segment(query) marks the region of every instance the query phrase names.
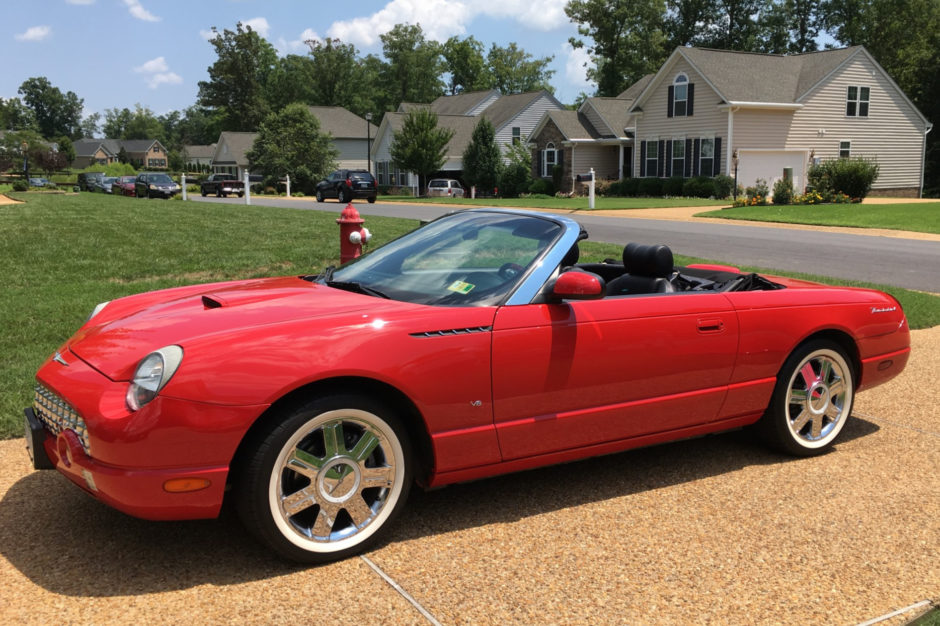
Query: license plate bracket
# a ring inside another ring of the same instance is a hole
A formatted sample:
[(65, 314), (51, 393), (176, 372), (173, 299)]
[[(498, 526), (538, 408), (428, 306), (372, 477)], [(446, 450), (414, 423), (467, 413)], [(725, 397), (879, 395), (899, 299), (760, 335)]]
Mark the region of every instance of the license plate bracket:
[(44, 448), (43, 443), (47, 435), (47, 431), (36, 416), (31, 407), (24, 410), (26, 448), (33, 465), (34, 469), (55, 469), (55, 466), (49, 458)]

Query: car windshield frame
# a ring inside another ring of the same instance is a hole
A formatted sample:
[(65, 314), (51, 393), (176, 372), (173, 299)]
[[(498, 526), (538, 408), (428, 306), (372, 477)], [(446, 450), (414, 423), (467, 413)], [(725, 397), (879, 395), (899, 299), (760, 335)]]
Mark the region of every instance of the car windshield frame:
[(148, 175), (147, 182), (150, 184), (175, 184), (171, 177), (167, 174), (152, 174)]
[(393, 300), (435, 306), (458, 307), (529, 303), (558, 267), (565, 254), (581, 235), (580, 225), (572, 219), (533, 212), (495, 209), (474, 209), (447, 214), (318, 278), (322, 282), (361, 286), (380, 292)]

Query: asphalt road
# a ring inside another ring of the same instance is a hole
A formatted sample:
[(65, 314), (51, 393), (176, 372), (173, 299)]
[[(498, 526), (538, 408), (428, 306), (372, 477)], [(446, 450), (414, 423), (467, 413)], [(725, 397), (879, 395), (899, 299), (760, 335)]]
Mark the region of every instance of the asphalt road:
[[(726, 224), (693, 221), (689, 222), (622, 217), (607, 217), (580, 213), (574, 217), (589, 231), (591, 241), (625, 244), (629, 242), (666, 244), (676, 253), (732, 264), (790, 271), (890, 285), (940, 294), (940, 242), (810, 230), (795, 230), (770, 226)], [(355, 206), (361, 215), (377, 215), (424, 219), (432, 219), (450, 211), (451, 207), (394, 203), (375, 203), (356, 202)], [(319, 203), (304, 201), (252, 197), (252, 204), (327, 211), (336, 214), (343, 208), (334, 202)], [(239, 200), (191, 197), (196, 201), (243, 203)]]

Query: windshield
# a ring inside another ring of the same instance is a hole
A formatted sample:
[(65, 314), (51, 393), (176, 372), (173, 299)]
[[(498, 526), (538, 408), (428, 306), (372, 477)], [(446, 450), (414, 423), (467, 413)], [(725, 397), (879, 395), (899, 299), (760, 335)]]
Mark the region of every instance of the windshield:
[(552, 220), (538, 217), (475, 211), (445, 216), (382, 247), (333, 272), (328, 283), (361, 285), (393, 299), (423, 304), (450, 306), (484, 306), (497, 304), (507, 297), (521, 281), (528, 269), (536, 263), (562, 233), (562, 226)]
[(168, 175), (164, 174), (160, 174), (156, 175), (151, 175), (148, 179), (148, 183), (161, 183), (159, 184), (173, 183), (172, 179)]

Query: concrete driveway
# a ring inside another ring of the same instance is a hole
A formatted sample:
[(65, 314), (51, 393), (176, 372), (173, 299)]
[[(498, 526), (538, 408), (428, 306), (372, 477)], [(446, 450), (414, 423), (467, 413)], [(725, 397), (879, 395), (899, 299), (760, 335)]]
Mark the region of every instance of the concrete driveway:
[[(53, 472), (31, 472), (21, 440), (0, 442), (0, 623), (268, 623), (293, 621), (335, 623), (541, 624), (545, 623), (662, 624), (697, 623), (854, 624), (940, 595), (940, 396), (935, 378), (940, 369), (940, 328), (913, 332), (914, 352), (906, 373), (888, 385), (861, 394), (839, 446), (820, 458), (796, 460), (765, 451), (739, 432), (679, 443), (414, 494), (389, 543), (366, 555), (315, 569), (279, 563), (251, 540), (233, 516), (202, 522), (156, 523), (132, 519), (96, 503)], [(884, 622), (899, 625), (910, 614)]]

